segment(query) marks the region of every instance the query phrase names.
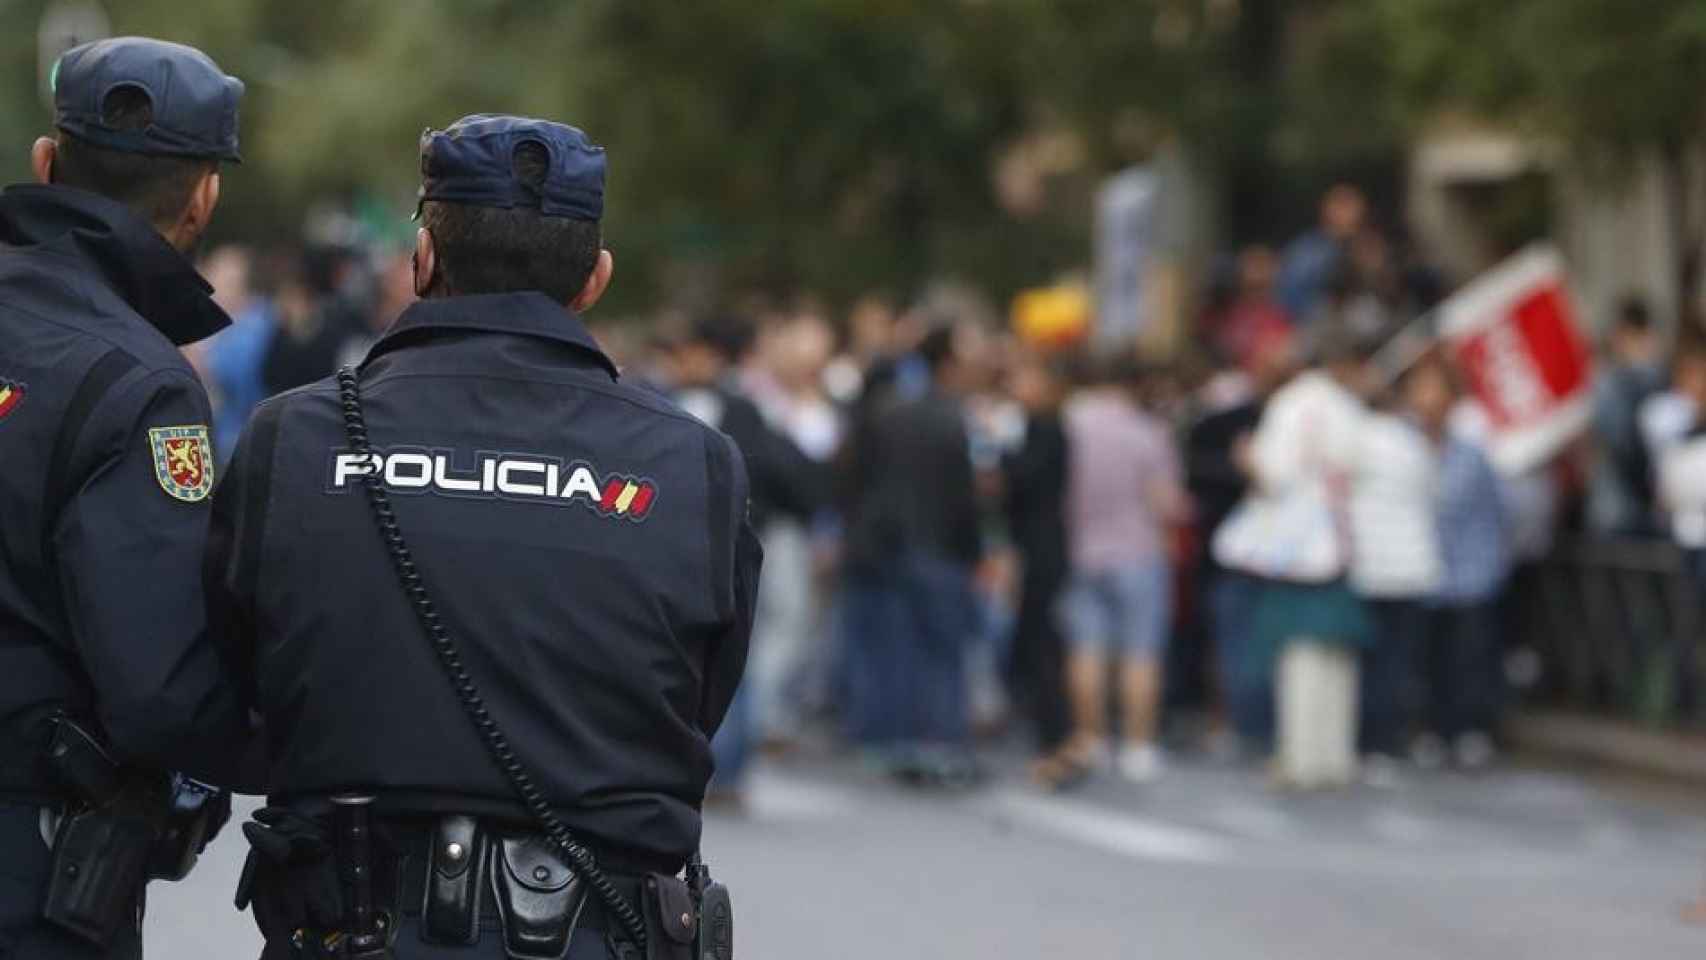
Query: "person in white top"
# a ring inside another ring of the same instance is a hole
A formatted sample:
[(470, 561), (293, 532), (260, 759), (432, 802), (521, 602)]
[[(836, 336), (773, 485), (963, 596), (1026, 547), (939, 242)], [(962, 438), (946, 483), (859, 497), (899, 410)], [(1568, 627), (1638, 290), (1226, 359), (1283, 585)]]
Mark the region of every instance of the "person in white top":
[(1395, 760), (1402, 753), (1415, 687), (1415, 666), (1425, 639), (1427, 616), (1423, 602), (1438, 590), (1442, 572), (1436, 520), (1437, 459), (1424, 434), (1409, 418), (1387, 409), (1376, 409), (1364, 418), (1349, 505), (1351, 586), (1364, 599), (1374, 630), (1360, 657), (1359, 747), (1364, 756), (1363, 774), (1374, 784), (1390, 782)]
[[(814, 532), (813, 518), (777, 514), (769, 519), (761, 533), (766, 555), (773, 560), (773, 576), (761, 593), (745, 683), (753, 698), (760, 746), (768, 752), (786, 752), (797, 746), (804, 708), (809, 701), (827, 696), (818, 689), (827, 686), (829, 652), (825, 649), (827, 605), (821, 573), (824, 543)], [(823, 391), (822, 376), (834, 349), (834, 335), (827, 321), (815, 310), (805, 309), (772, 325), (767, 338), (763, 372), (769, 382), (769, 392), (758, 396), (767, 421), (813, 463), (828, 464), (839, 446), (843, 426), (840, 415)]]
[[(1657, 467), (1660, 504), (1665, 512), (1673, 539), (1688, 555), (1691, 569), (1702, 583), (1706, 583), (1706, 524), (1706, 432), (1701, 429), (1706, 417), (1694, 414), (1678, 440), (1660, 454)], [(1686, 399), (1691, 410), (1706, 410), (1706, 344), (1689, 342), (1682, 346), (1674, 363), (1673, 390)]]
[(1272, 396), (1248, 448), (1247, 466), (1253, 485), (1245, 503), (1218, 531), (1214, 546), (1218, 562), (1262, 579), (1254, 620), (1255, 636), (1277, 658), (1275, 776), (1281, 785), (1308, 788), (1341, 785), (1354, 775), (1357, 686), (1357, 650), (1369, 639), (1369, 622), (1361, 601), (1348, 583), (1352, 565), (1348, 516), (1363, 451), (1366, 411), (1361, 399), (1370, 345), (1341, 325), (1321, 328), (1311, 348), (1313, 364)]

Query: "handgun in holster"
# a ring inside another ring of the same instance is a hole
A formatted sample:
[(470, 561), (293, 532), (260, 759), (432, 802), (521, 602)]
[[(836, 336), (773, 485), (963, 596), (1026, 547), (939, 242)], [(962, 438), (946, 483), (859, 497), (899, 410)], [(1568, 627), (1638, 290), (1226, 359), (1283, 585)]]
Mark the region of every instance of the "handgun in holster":
[(150, 878), (183, 879), (216, 828), (218, 791), (187, 778), (133, 769), (119, 762), (96, 735), (65, 715), (50, 717), (43, 761), (48, 773), (70, 795), (55, 832), (50, 877), (41, 912), (46, 921), (103, 947), (124, 927), (136, 923), (144, 885)]
[(55, 833), (50, 877), (42, 909), (43, 919), (99, 946), (110, 943), (118, 931), (137, 922), (139, 904), (159, 826), (157, 809), (162, 808), (155, 785), (128, 772), (93, 734), (65, 716), (52, 717), (44, 760), (49, 773), (71, 797)]

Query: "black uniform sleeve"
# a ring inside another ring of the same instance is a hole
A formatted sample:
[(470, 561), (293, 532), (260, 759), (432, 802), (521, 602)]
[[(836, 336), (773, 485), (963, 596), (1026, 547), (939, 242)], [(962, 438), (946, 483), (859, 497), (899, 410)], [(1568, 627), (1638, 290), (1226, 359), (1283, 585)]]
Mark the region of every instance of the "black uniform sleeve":
[[(262, 552), (271, 482), (271, 469), (281, 415), (281, 402), (262, 404), (245, 430), (215, 492), (204, 564), (204, 580), (209, 634), (221, 650), (245, 705), (258, 703), (254, 665), (259, 562)], [(241, 793), (265, 793), (267, 764), (264, 735), (258, 730), (238, 764), (231, 787)]]
[[(168, 370), (144, 374), (117, 384), (92, 411), (72, 457), (71, 490), (57, 516), (52, 539), (73, 643), (95, 689), (97, 717), (118, 753), (133, 761), (181, 770), (215, 783), (229, 778), (229, 763), (247, 732), (247, 714), (220, 653), (207, 637), (200, 571), (210, 509), (212, 452), (205, 433), (210, 418), (204, 391), (187, 372)], [(180, 459), (156, 455), (166, 448)]]
[[(741, 453), (727, 440), (712, 447), (708, 460), (713, 498), (712, 565), (716, 581), (712, 586), (717, 608), (723, 614), (721, 627), (707, 649), (699, 724), (708, 738), (719, 728), (732, 702), (745, 669), (762, 563), (763, 549), (748, 519), (749, 484)], [(723, 500), (721, 510), (716, 509), (719, 497)]]

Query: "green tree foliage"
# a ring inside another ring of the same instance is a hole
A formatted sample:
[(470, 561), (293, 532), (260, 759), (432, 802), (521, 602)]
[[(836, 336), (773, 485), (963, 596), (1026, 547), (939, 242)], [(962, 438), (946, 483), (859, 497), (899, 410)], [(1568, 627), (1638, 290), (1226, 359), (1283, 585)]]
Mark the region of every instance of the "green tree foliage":
[(1384, 0), (1398, 64), (1412, 94), (1427, 102), (1460, 102), (1482, 107), (1503, 120), (1562, 135), (1584, 146), (1634, 149), (1676, 139), (1698, 140), (1706, 129), (1706, 6), (1692, 0), (1644, 0), (1636, 5), (1607, 0), (1503, 0), (1497, 4), (1469, 0)]
[[(230, 172), (222, 234), (264, 242), (292, 236), (309, 203), (324, 196), (389, 209), (400, 227), (413, 199), (419, 131), (471, 112), (518, 112), (561, 118), (582, 126), (611, 149), (609, 237), (622, 262), (627, 305), (663, 300), (680, 263), (703, 266), (734, 288), (809, 289), (844, 296), (877, 284), (902, 292), (931, 275), (965, 275), (1001, 295), (1088, 261), (1089, 193), (1101, 176), (1178, 143), (1223, 197), (1230, 238), (1259, 235), (1307, 217), (1316, 183), (1335, 173), (1397, 168), (1409, 122), (1442, 103), (1457, 103), (1597, 149), (1652, 146), (1679, 156), (1702, 137), (1699, 91), (1706, 90), (1706, 6), (1694, 0), (792, 0), (199, 0), (105, 0), (115, 29), (197, 43), (250, 83), (244, 110), (245, 165)], [(22, 178), (27, 139), (49, 126), (36, 86), (35, 24), (50, 0), (0, 0), (0, 62), (0, 175)], [(1004, 199), (996, 177), (1006, 158), (1035, 142), (1052, 144), (1043, 205), (1027, 211)]]
[(1587, 163), (1617, 166), (1649, 150), (1664, 164), (1673, 239), (1678, 252), (1679, 302), (1698, 306), (1706, 215), (1700, 204), (1699, 152), (1706, 147), (1706, 5), (1696, 0), (1498, 0), (1381, 0), (1396, 65), (1407, 97), (1419, 109), (1465, 104), (1507, 124), (1568, 143)]
[[(1240, 95), (1252, 87), (1233, 69), (1235, 7), (1224, 0), (792, 0), (784, 4), (739, 0), (688, 5), (602, 1), (583, 4), (588, 40), (585, 115), (614, 146), (623, 204), (651, 229), (641, 240), (679, 250), (685, 241), (719, 257), (734, 278), (771, 287), (806, 286), (843, 295), (874, 284), (904, 287), (941, 273), (974, 277), (1001, 295), (1088, 260), (1088, 191), (1100, 177), (1176, 139), (1202, 148), (1205, 156), (1230, 156), (1244, 142)], [(1013, 211), (999, 202), (993, 174), (1005, 154), (1031, 139), (1062, 136), (1073, 156), (1056, 177), (1054, 214)]]
[[(1274, 63), (1285, 0), (732, 0), (452, 0), (297, 2), (282, 0), (129, 0), (107, 4), (116, 29), (199, 44), (250, 84), (244, 111), (245, 166), (230, 172), (222, 233), (274, 239), (318, 196), (374, 198), (402, 213), (412, 198), (420, 129), (478, 111), (534, 113), (581, 124), (612, 151), (609, 235), (622, 258), (629, 296), (666, 282), (668, 264), (709, 263), (732, 284), (849, 294), (877, 284), (899, 291), (944, 272), (982, 281), (999, 295), (1087, 261), (1089, 192), (1098, 178), (1172, 141), (1188, 144), (1212, 170), (1240, 168), (1256, 184), (1275, 124)], [(22, 176), (21, 146), (49, 120), (34, 91), (34, 31), (18, 30), (0, 39), (0, 135), (15, 145), (0, 171)], [(1038, 137), (1054, 137), (1071, 155), (1048, 172), (1052, 203), (1017, 213), (999, 198), (994, 173), (1008, 153)], [(33, 24), (48, 0), (0, 0), (7, 24)]]
[[(250, 84), (244, 119), (246, 165), (229, 173), (228, 208), (219, 228), (230, 236), (274, 237), (316, 196), (375, 195), (402, 212), (411, 198), (419, 130), (476, 110), (534, 113), (576, 121), (611, 148), (611, 233), (633, 292), (636, 276), (662, 282), (661, 266), (685, 260), (711, 263), (734, 283), (848, 294), (872, 284), (903, 289), (930, 275), (958, 272), (1006, 292), (1087, 260), (1088, 189), (1101, 174), (1144, 156), (1170, 137), (1201, 141), (1207, 154), (1234, 155), (1248, 136), (1219, 137), (1215, 131), (1256, 129), (1237, 105), (1238, 79), (1227, 65), (1230, 0), (787, 0), (702, 0), (454, 0), (295, 2), (280, 0), (129, 0), (107, 4), (116, 29), (200, 44)], [(991, 174), (1006, 152), (1038, 135), (1061, 135), (1080, 145), (1061, 186), (1069, 201), (1017, 216), (1000, 204)], [(19, 145), (46, 125), (47, 113), (33, 96), (34, 37), (19, 29), (0, 39), (0, 65), (9, 77), (0, 107), (0, 135)], [(0, 0), (8, 24), (33, 24), (47, 0)], [(24, 173), (15, 151), (2, 169), (14, 178)]]

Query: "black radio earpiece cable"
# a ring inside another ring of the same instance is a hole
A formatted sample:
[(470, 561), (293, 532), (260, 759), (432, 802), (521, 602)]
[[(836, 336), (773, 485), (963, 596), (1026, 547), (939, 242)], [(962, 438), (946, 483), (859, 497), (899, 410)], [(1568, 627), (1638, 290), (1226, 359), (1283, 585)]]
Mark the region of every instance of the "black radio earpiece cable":
[(487, 707), (431, 599), (401, 531), (375, 458), (363, 415), (358, 376), (354, 368), (345, 365), (337, 374), (344, 423), (350, 447), (365, 466), (364, 480), (375, 523), (391, 557), (399, 581), (425, 631), (461, 705), (519, 798), (583, 881), (592, 888), (643, 954), (647, 944), (645, 925), (635, 908), (622, 896), (599, 866), (593, 854), (576, 840), (555, 813)]

